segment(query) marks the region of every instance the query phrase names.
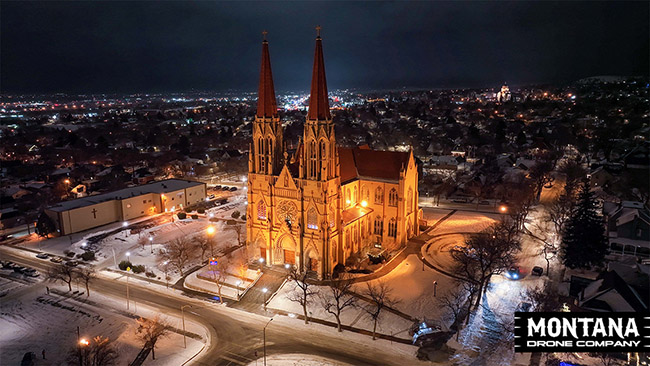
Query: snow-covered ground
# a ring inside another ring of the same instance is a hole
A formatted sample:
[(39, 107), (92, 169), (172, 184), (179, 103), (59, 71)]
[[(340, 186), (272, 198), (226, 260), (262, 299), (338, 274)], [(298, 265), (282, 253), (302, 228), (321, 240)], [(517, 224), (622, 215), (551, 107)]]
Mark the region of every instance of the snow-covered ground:
[[(408, 331), (414, 323), (384, 309), (380, 318), (377, 324), (377, 332), (382, 334), (395, 336), (400, 338), (409, 339)], [(288, 297), (296, 288), (295, 282), (291, 281), (287, 281), (276, 293), (267, 306), (267, 308), (285, 311), (291, 314), (303, 315), (303, 310), (299, 303), (290, 301)], [(341, 314), (341, 324), (372, 331), (373, 327), (373, 322), (361, 307), (369, 305), (370, 304), (360, 299), (356, 308), (350, 307), (343, 310)], [(335, 317), (324, 310), (320, 296), (327, 296), (331, 297), (331, 290), (325, 286), (314, 286), (313, 289), (317, 291), (319, 295), (313, 296), (307, 310), (310, 317), (326, 320), (335, 323), (336, 321)], [(358, 337), (365, 337), (362, 334)]]
[[(116, 310), (124, 307), (122, 300), (91, 293), (89, 300), (95, 302), (97, 306), (84, 303), (68, 296), (60, 295), (52, 291), (47, 295), (44, 283), (33, 285), (28, 291), (12, 296), (11, 292), (0, 304), (0, 343), (2, 347), (1, 364), (18, 364), (26, 352), (34, 352), (37, 356), (37, 365), (67, 365), (66, 360), (69, 351), (77, 345), (77, 326), (81, 338), (91, 339), (96, 336), (108, 337), (117, 346), (119, 357), (118, 364), (127, 364), (133, 360), (143, 346), (136, 338), (137, 321)], [(201, 335), (202, 341), (187, 337), (187, 349), (183, 348), (183, 338), (180, 334), (171, 332), (169, 336), (160, 340), (156, 348), (156, 360), (152, 361), (150, 355), (143, 365), (163, 365), (176, 366), (198, 353), (202, 349), (207, 338), (206, 331), (198, 325), (186, 320), (186, 330)], [(132, 306), (131, 314), (144, 317), (152, 317), (157, 313), (146, 306), (138, 305), (136, 311)], [(173, 327), (180, 328), (180, 319), (169, 316), (165, 318)], [(50, 290), (58, 290), (65, 294), (67, 286), (50, 286)], [(45, 350), (46, 360), (42, 360), (42, 350)], [(86, 299), (86, 295), (76, 295), (77, 298)]]
[[(436, 290), (436, 295), (441, 296), (447, 291), (454, 286), (453, 280), (425, 266), (424, 270), (421, 262), (416, 255), (409, 255), (403, 262), (388, 274), (376, 280), (368, 281), (372, 285), (376, 285), (380, 282), (386, 282), (392, 291), (391, 295), (400, 301), (394, 307), (394, 308), (415, 318), (441, 320), (447, 316), (442, 311), (434, 296), (434, 281), (437, 281)], [(367, 287), (367, 283), (359, 283), (354, 286), (355, 292), (362, 293)]]
[[(224, 282), (228, 285), (223, 285), (221, 289), (221, 297), (238, 300), (241, 295), (262, 275), (261, 271), (248, 269), (246, 272), (246, 279), (244, 280), (231, 274), (227, 275)], [(209, 264), (207, 265), (200, 270), (194, 272), (185, 278), (184, 285), (185, 287), (194, 290), (211, 293), (215, 295), (219, 295), (219, 290), (216, 283), (205, 279), (206, 278), (211, 278), (213, 274)]]
[[(279, 355), (268, 355), (266, 358), (266, 366), (320, 366), (324, 365), (335, 366), (351, 366), (353, 365), (322, 357), (302, 354), (281, 354)], [(247, 364), (251, 366), (263, 365), (263, 359), (261, 358)]]
[(500, 219), (501, 215), (497, 214), (487, 214), (479, 212), (463, 211), (457, 211), (432, 231), (433, 235), (448, 233), (457, 233), (476, 232), (480, 231), (496, 221)]

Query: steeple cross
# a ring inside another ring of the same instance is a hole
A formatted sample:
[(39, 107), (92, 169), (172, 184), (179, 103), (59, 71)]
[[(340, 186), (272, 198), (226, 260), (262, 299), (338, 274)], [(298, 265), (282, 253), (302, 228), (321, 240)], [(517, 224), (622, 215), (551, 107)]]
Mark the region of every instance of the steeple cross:
[(317, 32), (317, 37), (321, 38), (320, 37), (321, 26), (320, 25), (317, 25), (315, 28)]
[(263, 36), (263, 40), (265, 41), (267, 40), (266, 35), (269, 33), (265, 30), (263, 31), (262, 32)]

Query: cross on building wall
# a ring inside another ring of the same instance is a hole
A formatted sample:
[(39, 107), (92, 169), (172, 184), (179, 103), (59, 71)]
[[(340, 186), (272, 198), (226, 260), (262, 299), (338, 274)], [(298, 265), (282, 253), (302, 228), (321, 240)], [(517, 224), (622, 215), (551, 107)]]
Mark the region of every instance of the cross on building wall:
[(93, 208), (93, 210), (91, 211), (93, 214), (95, 220), (96, 218), (96, 216), (97, 210)]

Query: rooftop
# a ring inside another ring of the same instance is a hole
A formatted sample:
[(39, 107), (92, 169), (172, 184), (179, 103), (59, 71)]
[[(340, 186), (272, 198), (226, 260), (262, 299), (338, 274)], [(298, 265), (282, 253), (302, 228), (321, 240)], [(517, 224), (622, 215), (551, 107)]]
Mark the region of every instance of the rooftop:
[(176, 179), (167, 179), (167, 180), (152, 182), (151, 183), (119, 190), (102, 194), (89, 196), (68, 201), (61, 202), (55, 205), (48, 207), (49, 210), (56, 212), (61, 212), (88, 206), (108, 201), (117, 200), (153, 193), (162, 194), (180, 190), (204, 184), (196, 181)]

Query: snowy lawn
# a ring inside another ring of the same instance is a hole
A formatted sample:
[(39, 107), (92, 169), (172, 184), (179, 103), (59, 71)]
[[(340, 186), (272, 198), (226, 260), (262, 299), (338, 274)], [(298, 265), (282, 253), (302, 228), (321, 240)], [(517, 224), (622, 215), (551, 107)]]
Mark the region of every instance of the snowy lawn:
[(488, 214), (477, 212), (461, 211), (457, 211), (438, 226), (431, 234), (434, 235), (446, 233), (454, 233), (478, 232), (500, 219), (500, 214)]
[[(109, 338), (117, 346), (119, 355), (118, 364), (127, 364), (132, 361), (143, 346), (137, 339), (135, 331), (137, 324), (135, 320), (115, 311), (112, 307), (122, 309), (124, 305), (123, 301), (92, 293), (89, 299), (101, 305), (101, 307), (91, 305), (51, 292), (47, 295), (44, 284), (34, 285), (30, 291), (2, 301), (0, 305), (0, 330), (0, 343), (2, 347), (2, 364), (18, 364), (26, 352), (34, 352), (37, 356), (37, 365), (67, 365), (66, 360), (69, 352), (77, 343), (77, 326), (82, 338), (90, 339), (99, 335)], [(201, 350), (207, 337), (203, 328), (188, 321), (185, 326), (188, 331), (201, 335), (203, 341), (187, 338), (187, 349), (183, 348), (182, 336), (176, 333), (160, 340), (156, 348), (156, 361), (151, 361), (151, 355), (144, 365), (163, 365), (178, 366)], [(141, 304), (135, 313), (139, 316), (152, 317), (157, 313)], [(180, 319), (167, 316), (167, 321), (173, 326), (179, 328)], [(50, 288), (66, 292), (67, 286), (50, 286)], [(46, 360), (42, 360), (42, 350), (45, 350)]]
[[(320, 366), (324, 365), (335, 366), (352, 366), (351, 364), (345, 363), (322, 357), (302, 354), (281, 354), (279, 355), (267, 355), (266, 360), (266, 365), (271, 366)], [(263, 359), (259, 359), (247, 364), (251, 366), (263, 365)]]
[[(400, 338), (409, 339), (408, 331), (413, 323), (409, 320), (395, 314), (384, 309), (377, 324), (377, 333), (388, 335), (392, 335)], [(287, 281), (276, 293), (267, 306), (271, 309), (281, 310), (293, 314), (303, 315), (303, 311), (302, 306), (295, 302), (290, 301), (288, 297), (296, 288), (295, 282), (291, 281)], [(341, 324), (372, 331), (373, 327), (373, 322), (361, 307), (370, 305), (367, 301), (359, 300), (356, 308), (350, 307), (343, 310), (341, 314)], [(317, 295), (311, 298), (311, 302), (308, 306), (307, 310), (310, 317), (325, 320), (336, 323), (335, 317), (324, 310), (321, 298)], [(317, 291), (322, 296), (331, 296), (331, 290), (326, 286), (314, 286), (313, 289)], [(360, 334), (359, 337), (365, 337)]]

